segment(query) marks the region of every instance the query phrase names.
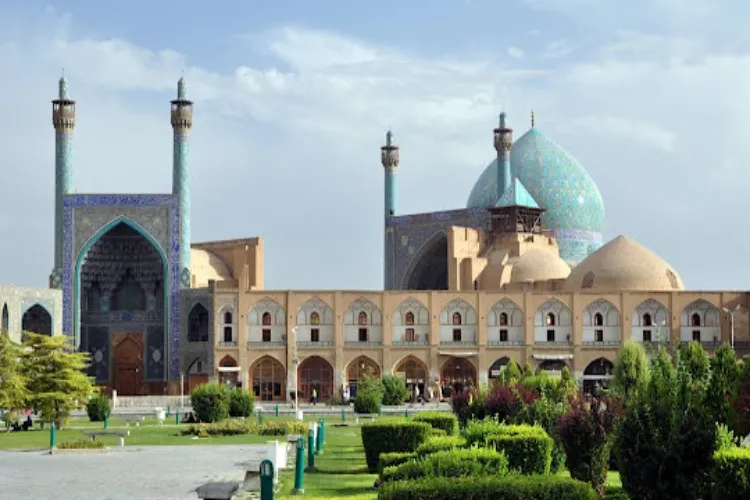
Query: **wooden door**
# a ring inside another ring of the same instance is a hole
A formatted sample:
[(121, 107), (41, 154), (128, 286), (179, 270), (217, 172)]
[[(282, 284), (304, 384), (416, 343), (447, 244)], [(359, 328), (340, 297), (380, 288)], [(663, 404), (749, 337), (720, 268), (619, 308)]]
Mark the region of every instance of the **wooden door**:
[(132, 396), (141, 395), (143, 379), (143, 333), (128, 333), (126, 334), (116, 334), (114, 338), (115, 346), (113, 355), (114, 361), (113, 366), (114, 386), (119, 396)]
[(135, 366), (128, 367), (118, 367), (115, 380), (115, 385), (118, 395), (127, 396), (139, 395), (142, 380), (140, 367)]

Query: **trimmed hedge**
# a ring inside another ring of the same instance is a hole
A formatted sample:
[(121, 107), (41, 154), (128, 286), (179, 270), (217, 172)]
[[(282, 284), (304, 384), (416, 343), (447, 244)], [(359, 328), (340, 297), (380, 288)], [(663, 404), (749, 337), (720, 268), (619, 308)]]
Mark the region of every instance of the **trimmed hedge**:
[(462, 434), (466, 440), (468, 447), (477, 444), (483, 446), (489, 436), (500, 433), (504, 425), (493, 419), (488, 418), (483, 420), (471, 420), (466, 423), (466, 425), (462, 431)]
[(553, 440), (541, 427), (524, 425), (504, 425), (498, 432), (487, 437), (486, 445), (499, 451), (503, 451), (507, 457), (511, 468), (517, 469), (523, 474), (549, 474), (552, 458)]
[(453, 436), (447, 436), (443, 437), (430, 437), (416, 449), (417, 455), (422, 456), (442, 451), (458, 449), (467, 447), (467, 443), (464, 438)]
[(181, 426), (180, 431), (181, 435), (191, 435), (200, 437), (242, 435), (248, 434), (266, 436), (284, 436), (290, 434), (299, 434), (306, 436), (310, 427), (306, 422), (288, 421), (280, 421), (268, 422), (259, 425), (253, 422), (237, 420), (225, 420), (220, 422), (208, 424), (195, 424), (187, 426)]
[(202, 384), (193, 389), (190, 396), (192, 409), (197, 418), (200, 422), (209, 423), (218, 422), (226, 419), (229, 414), (229, 390), (223, 385), (214, 382)]
[(607, 500), (630, 500), (630, 498), (622, 487), (607, 487), (604, 498)]
[(413, 420), (428, 423), (431, 427), (444, 430), (448, 436), (455, 434), (455, 430), (458, 424), (458, 420), (456, 416), (450, 413), (432, 412), (419, 412), (413, 418)]
[(508, 462), (503, 453), (488, 449), (475, 448), (469, 449), (441, 451), (424, 457), (420, 460), (409, 461), (398, 466), (386, 467), (382, 470), (381, 478), (383, 482), (400, 481), (436, 477), (451, 477), (502, 476), (508, 474)]
[(509, 476), (505, 477), (430, 478), (408, 481), (385, 482), (379, 489), (378, 500), (465, 500), (469, 499), (474, 500), (599, 500), (598, 496), (591, 486), (585, 483), (568, 478), (557, 476)]
[(111, 414), (111, 407), (108, 399), (100, 395), (95, 395), (89, 399), (86, 406), (87, 414), (91, 422), (96, 422), (103, 421)]
[(387, 453), (381, 453), (379, 460), (379, 467), (378, 474), (382, 477), (382, 472), (385, 468), (397, 466), (416, 459), (420, 456), (413, 452), (389, 452)]
[(229, 392), (229, 404), (228, 415), (231, 417), (248, 417), (252, 415), (255, 401), (254, 395), (248, 391), (238, 387)]
[(723, 500), (733, 498), (750, 498), (750, 448), (741, 448), (737, 447), (718, 451), (714, 455), (714, 464), (712, 472), (712, 498), (716, 500), (719, 499)]
[(448, 435), (444, 430), (435, 428), (431, 428), (428, 433), (428, 436), (433, 437), (445, 437)]
[(402, 422), (386, 422), (367, 423), (361, 427), (361, 434), (369, 473), (374, 473), (378, 471), (378, 461), (381, 453), (396, 452), (415, 452), (419, 445), (426, 441), (431, 425), (421, 422), (410, 421)]

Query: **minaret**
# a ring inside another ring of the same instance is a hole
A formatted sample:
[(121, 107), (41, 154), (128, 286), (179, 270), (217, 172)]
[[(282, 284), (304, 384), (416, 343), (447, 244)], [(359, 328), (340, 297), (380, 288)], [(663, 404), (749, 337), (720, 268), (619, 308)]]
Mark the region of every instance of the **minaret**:
[(179, 247), (180, 269), (180, 282), (183, 287), (189, 287), (191, 278), (190, 248), (191, 242), (189, 164), (188, 163), (189, 144), (188, 139), (193, 120), (193, 102), (187, 99), (184, 77), (178, 80), (177, 98), (171, 101), (171, 122), (173, 129), (173, 194), (178, 195), (180, 208)]
[(58, 98), (52, 101), (52, 119), (55, 130), (55, 232), (54, 255), (54, 267), (50, 281), (50, 287), (59, 289), (61, 285), (63, 258), (63, 196), (73, 193), (72, 180), (72, 141), (75, 124), (75, 101), (69, 98), (67, 80), (61, 76), (59, 83)]
[(499, 116), (499, 123), (498, 128), (494, 129), (494, 144), (497, 154), (497, 187), (498, 193), (497, 198), (500, 199), (510, 186), (512, 180), (511, 175), (511, 171), (510, 154), (513, 142), (512, 131), (506, 124), (506, 116), (505, 112), (501, 112)]
[(385, 217), (394, 216), (396, 211), (396, 182), (395, 171), (399, 164), (399, 150), (398, 146), (392, 144), (393, 138), (392, 132), (390, 128), (386, 134), (386, 145), (381, 147), (381, 161), (385, 174), (384, 184), (385, 198), (384, 202)]

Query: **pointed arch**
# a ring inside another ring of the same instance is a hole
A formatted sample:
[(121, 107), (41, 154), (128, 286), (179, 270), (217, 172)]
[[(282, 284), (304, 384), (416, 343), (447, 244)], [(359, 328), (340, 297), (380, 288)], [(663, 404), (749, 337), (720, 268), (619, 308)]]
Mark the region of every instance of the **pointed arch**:
[(286, 334), (286, 310), (280, 303), (269, 297), (264, 297), (254, 304), (249, 310), (246, 318), (247, 338), (249, 344), (281, 345), (285, 344)]
[(188, 342), (208, 342), (209, 338), (209, 310), (201, 303), (197, 303), (189, 310), (187, 325), (187, 332)]
[(238, 366), (236, 359), (232, 356), (228, 354), (221, 358), (219, 365), (221, 367), (228, 368), (226, 367), (233, 368)]
[(418, 358), (412, 355), (408, 355), (396, 363), (392, 372), (394, 376), (405, 378), (404, 379), (410, 394), (412, 400), (417, 391), (421, 394), (425, 394), (425, 390), (429, 384), (429, 370), (427, 364)]
[(347, 380), (349, 391), (349, 397), (353, 399), (356, 398), (358, 386), (365, 378), (368, 374), (377, 378), (381, 378), (382, 376), (380, 365), (371, 358), (365, 355), (361, 355), (350, 361), (346, 368)]
[(333, 368), (329, 362), (323, 358), (318, 356), (310, 356), (302, 361), (298, 368), (298, 379), (300, 384), (299, 391), (299, 396), (301, 401), (310, 401), (314, 389), (317, 394), (317, 400), (323, 402), (327, 401), (333, 393)]
[(391, 322), (392, 328), (392, 341), (394, 345), (425, 345), (429, 344), (430, 331), (430, 313), (426, 306), (421, 302), (409, 296), (399, 304), (392, 314)]
[(590, 345), (596, 344), (601, 345), (611, 345), (615, 346), (620, 344), (622, 339), (621, 330), (621, 317), (619, 309), (609, 301), (603, 298), (599, 298), (591, 303), (584, 309), (582, 317), (583, 323), (583, 343)]
[(597, 388), (606, 389), (613, 374), (614, 366), (612, 362), (606, 358), (602, 357), (596, 359), (587, 365), (583, 374), (583, 389), (585, 393), (592, 394), (596, 392)]
[(344, 314), (344, 335), (345, 343), (354, 344), (368, 343), (369, 344), (377, 344), (382, 342), (382, 314), (380, 308), (370, 300), (362, 297), (353, 301), (346, 310)]
[(721, 342), (721, 313), (719, 309), (705, 299), (697, 299), (684, 307), (681, 313), (681, 342), (686, 343), (693, 341), (698, 341), (705, 344), (717, 344)]
[(415, 254), (403, 276), (401, 289), (410, 290), (448, 290), (448, 243), (447, 234), (443, 231), (439, 231), (428, 239)]
[(670, 334), (670, 314), (664, 304), (652, 297), (641, 302), (632, 312), (631, 325), (631, 339), (647, 343), (664, 341), (669, 342)]
[(328, 346), (333, 345), (334, 325), (334, 315), (331, 306), (325, 301), (317, 297), (311, 297), (302, 304), (297, 311), (296, 322), (297, 334), (296, 332), (297, 343), (303, 345), (309, 344), (314, 345)]
[(475, 308), (465, 300), (461, 298), (456, 298), (447, 303), (442, 309), (440, 313), (440, 343), (446, 345), (469, 344), (476, 344), (476, 336), (477, 316)]
[(477, 370), (473, 363), (468, 359), (464, 357), (451, 357), (442, 364), (440, 372), (441, 374), (441, 386), (450, 386), (454, 392), (461, 392), (464, 388), (477, 387)]
[(0, 334), (8, 336), (10, 327), (9, 324), (9, 312), (7, 303), (3, 303), (2, 312), (0, 318)]
[(516, 303), (509, 299), (503, 298), (495, 303), (488, 312), (487, 317), (487, 336), (489, 345), (523, 345), (525, 340), (524, 329), (524, 312)]
[(281, 401), (285, 400), (286, 375), (286, 370), (281, 362), (272, 356), (265, 355), (253, 362), (249, 369), (249, 379), (251, 382), (251, 386), (257, 400), (262, 401)]
[(552, 297), (539, 306), (535, 312), (534, 329), (534, 337), (535, 343), (542, 344), (553, 344), (569, 345), (572, 338), (572, 315), (570, 309), (557, 298)]
[(511, 359), (507, 356), (503, 356), (493, 362), (488, 371), (488, 378), (491, 380), (499, 377), (501, 373), (507, 366)]
[(231, 305), (226, 305), (220, 309), (218, 315), (217, 315), (219, 323), (219, 331), (221, 334), (220, 345), (225, 346), (235, 346), (237, 343), (237, 338), (235, 330), (235, 318), (234, 309)]
[(52, 315), (42, 303), (35, 303), (24, 312), (22, 318), (22, 331), (34, 333), (42, 335), (51, 336), (52, 334)]

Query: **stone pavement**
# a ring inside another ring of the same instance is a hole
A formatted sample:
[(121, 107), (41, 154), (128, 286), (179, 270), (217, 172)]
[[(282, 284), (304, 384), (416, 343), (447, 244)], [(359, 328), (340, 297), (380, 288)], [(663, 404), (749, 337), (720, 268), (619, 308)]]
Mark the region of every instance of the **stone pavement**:
[(242, 483), (245, 475), (241, 465), (252, 452), (252, 445), (235, 445), (203, 446), (192, 446), (126, 447), (121, 451), (115, 448), (110, 453), (69, 455), (61, 454), (51, 456), (39, 451), (0, 451), (0, 499), (65, 500), (82, 500), (86, 499), (107, 500), (177, 500), (198, 499), (194, 489), (208, 481), (236, 481)]

